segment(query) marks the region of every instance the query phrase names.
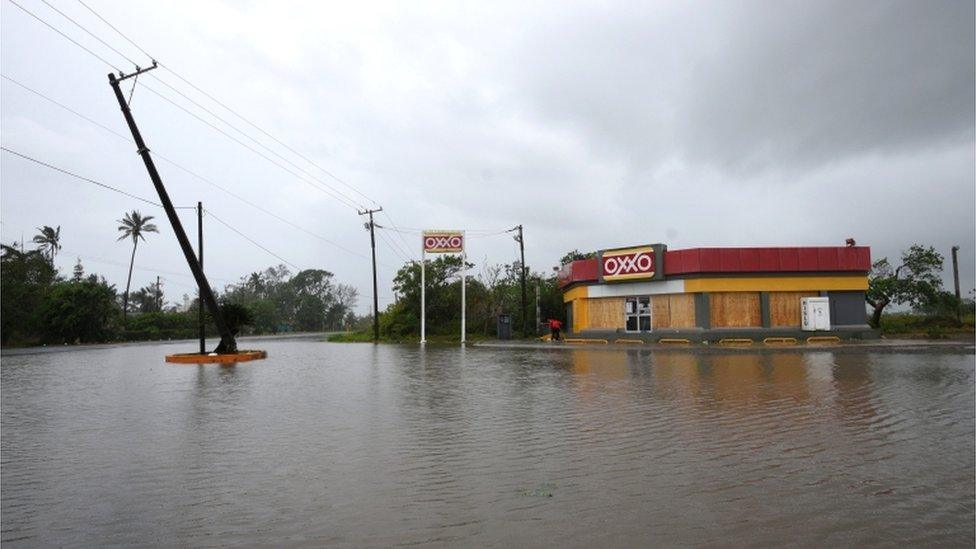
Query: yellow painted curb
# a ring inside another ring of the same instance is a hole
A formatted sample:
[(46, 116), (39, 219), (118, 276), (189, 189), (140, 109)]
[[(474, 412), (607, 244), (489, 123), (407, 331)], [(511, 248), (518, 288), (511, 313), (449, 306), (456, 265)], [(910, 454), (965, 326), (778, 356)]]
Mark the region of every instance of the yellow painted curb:
[(750, 346), (754, 343), (752, 339), (744, 338), (724, 338), (719, 341), (719, 345), (733, 345)]
[(267, 352), (262, 350), (246, 350), (235, 353), (221, 354), (211, 353), (207, 354), (193, 353), (184, 353), (167, 355), (164, 360), (169, 363), (195, 364), (210, 363), (220, 363), (222, 364), (243, 362), (267, 358)]
[(792, 337), (768, 337), (763, 340), (764, 345), (793, 345), (797, 344), (797, 339)]
[(608, 340), (604, 339), (594, 339), (572, 338), (563, 340), (567, 343), (584, 344), (609, 344)]
[(807, 344), (818, 344), (816, 343), (829, 344), (840, 343), (841, 339), (837, 336), (811, 336), (806, 339)]
[(633, 344), (644, 344), (644, 341), (639, 339), (628, 339), (620, 338), (622, 339), (617, 339), (613, 342), (616, 344), (618, 343)]
[(662, 344), (684, 344), (686, 345), (691, 343), (690, 340), (682, 338), (662, 338), (657, 341), (657, 343)]

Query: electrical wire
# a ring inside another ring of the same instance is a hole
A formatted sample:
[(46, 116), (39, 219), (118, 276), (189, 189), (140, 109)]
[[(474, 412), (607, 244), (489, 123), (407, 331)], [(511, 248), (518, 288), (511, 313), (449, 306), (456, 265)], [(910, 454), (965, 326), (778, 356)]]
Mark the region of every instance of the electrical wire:
[(139, 83), (140, 86), (186, 113), (195, 119), (211, 128), (272, 164), (294, 176), (301, 181), (307, 184), (313, 188), (337, 200), (344, 205), (357, 211), (357, 205), (321, 187), (269, 157), (263, 153), (220, 128), (184, 107), (175, 101), (143, 83)]
[(130, 63), (135, 66), (139, 66), (136, 62), (126, 55), (115, 48), (69, 16), (50, 3), (46, 0), (39, 0), (44, 4), (80, 29), (103, 45), (111, 50), (118, 55), (126, 59)]
[[(275, 165), (299, 179), (315, 187), (343, 203), (358, 210), (356, 202), (351, 200), (342, 193), (333, 187), (320, 181), (320, 183), (333, 190), (336, 194), (330, 193), (308, 181), (244, 143), (230, 135), (224, 131), (155, 90), (147, 86), (143, 83), (141, 85), (163, 99), (171, 103), (193, 117), (214, 129), (220, 133), (240, 144)], [(348, 187), (368, 200), (376, 204), (376, 202), (330, 172), (326, 170), (303, 155), (302, 155), (244, 117), (195, 85), (171, 69), (165, 67), (167, 70), (192, 87), (216, 102), (220, 105), (280, 144), (290, 151), (316, 167), (337, 181)], [(13, 0), (8, 1), (76, 46), (112, 68), (121, 72), (118, 66), (101, 56), (72, 38), (31, 11), (25, 8)], [(200, 108), (209, 114), (266, 149), (290, 164), (297, 167), (293, 162), (289, 161), (269, 148), (218, 116), (210, 110), (204, 107), (158, 77), (154, 77), (158, 81), (162, 83)], [(42, 0), (43, 3), (71, 22), (92, 37), (134, 65), (133, 60), (100, 38), (85, 27), (73, 19), (44, 0)], [(121, 36), (133, 45), (148, 57), (152, 58), (148, 53), (120, 31), (89, 6), (80, 0), (80, 3)], [(261, 246), (238, 231), (218, 219), (222, 223), (239, 234), (273, 255), (278, 256), (269, 250)], [(108, 129), (94, 121), (56, 102), (54, 103), (101, 127)], [(393, 251), (400, 246), (398, 245), (394, 246), (390, 241), (386, 241)], [(77, 178), (98, 184), (99, 183), (79, 176)], [(394, 226), (395, 226), (391, 216), (387, 213), (385, 214)], [(154, 205), (160, 206), (148, 200), (137, 197), (141, 200), (146, 201)], [(53, 169), (57, 169), (54, 167), (45, 163), (38, 162)], [(58, 169), (58, 170), (71, 175), (77, 175), (66, 171)], [(129, 194), (117, 189), (110, 188), (124, 194)], [(21, 86), (29, 91), (36, 92), (25, 86)], [(400, 238), (406, 244), (406, 241), (401, 234)], [(119, 135), (115, 131), (109, 130), (114, 134)], [(302, 170), (304, 173), (308, 174), (307, 170)]]
[[(193, 177), (212, 186), (247, 205), (252, 207), (271, 217), (337, 248), (345, 252), (368, 261), (370, 257), (350, 249), (293, 222), (285, 218), (204, 177), (174, 161), (154, 150), (152, 155), (181, 170)], [(9, 76), (0, 74), (2, 78), (24, 89), (82, 119), (119, 138), (129, 143), (133, 143), (132, 139), (84, 115), (40, 92), (25, 85)], [(382, 262), (377, 263), (389, 268), (394, 267)]]
[[(158, 65), (198, 92), (287, 150), (316, 168), (326, 175), (354, 192), (374, 205), (379, 205), (376, 201), (297, 150), (273, 135), (214, 96), (201, 88), (164, 63)], [(113, 25), (104, 17), (82, 0), (78, 0), (78, 2), (120, 36), (150, 59), (155, 59), (147, 51)], [(409, 245), (401, 233), (397, 235), (406, 247), (401, 249), (407, 257), (413, 258), (414, 256)], [(383, 210), (383, 214), (395, 230), (398, 226), (388, 211)], [(175, 90), (174, 88), (157, 77), (152, 75), (156, 79)]]
[(5, 147), (0, 147), (0, 150), (64, 174), (85, 182), (91, 183), (103, 188), (126, 196), (160, 208), (164, 207), (160, 203), (132, 194), (117, 188), (77, 174), (24, 154)]
[[(144, 83), (139, 83), (143, 87), (177, 107), (193, 117), (287, 172), (291, 174), (351, 208), (357, 209), (357, 204), (336, 191), (330, 192), (307, 180), (261, 153), (255, 149), (202, 118)], [(75, 40), (31, 11), (23, 7), (14, 0), (7, 0), (11, 3), (35, 19), (110, 67), (121, 72), (120, 68)], [(45, 2), (48, 6), (119, 55), (136, 65), (130, 58), (108, 44), (82, 25), (59, 10)], [(154, 77), (161, 82), (234, 129), (240, 132), (237, 128), (222, 119), (163, 81)], [(332, 187), (322, 182), (327, 187)], [(92, 9), (85, 5), (90, 10)]]
[(304, 270), (267, 248), (260, 244), (237, 229), (222, 220), (214, 214), (211, 210), (204, 208), (204, 211), (221, 224), (230, 230), (234, 232), (257, 247), (291, 267), (297, 271)]

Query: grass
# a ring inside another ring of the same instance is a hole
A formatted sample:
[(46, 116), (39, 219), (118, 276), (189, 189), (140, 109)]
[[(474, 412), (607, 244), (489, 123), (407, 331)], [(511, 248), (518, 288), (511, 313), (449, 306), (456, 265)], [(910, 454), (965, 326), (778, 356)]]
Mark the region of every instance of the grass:
[(953, 318), (928, 316), (909, 313), (892, 313), (882, 316), (880, 326), (883, 335), (897, 335), (903, 337), (937, 339), (946, 339), (954, 337), (969, 336), (976, 334), (976, 326), (974, 326), (974, 315), (971, 313), (964, 315), (960, 322)]

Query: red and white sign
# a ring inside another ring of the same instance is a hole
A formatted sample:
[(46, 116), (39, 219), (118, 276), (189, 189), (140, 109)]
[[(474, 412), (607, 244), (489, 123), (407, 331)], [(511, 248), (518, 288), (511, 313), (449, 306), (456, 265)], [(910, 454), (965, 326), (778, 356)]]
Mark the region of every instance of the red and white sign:
[(462, 231), (423, 231), (423, 249), (425, 253), (462, 253), (464, 250), (464, 235)]
[(620, 250), (604, 251), (600, 262), (602, 278), (606, 281), (625, 280), (644, 278), (652, 278), (655, 273), (655, 253), (653, 247), (644, 247)]

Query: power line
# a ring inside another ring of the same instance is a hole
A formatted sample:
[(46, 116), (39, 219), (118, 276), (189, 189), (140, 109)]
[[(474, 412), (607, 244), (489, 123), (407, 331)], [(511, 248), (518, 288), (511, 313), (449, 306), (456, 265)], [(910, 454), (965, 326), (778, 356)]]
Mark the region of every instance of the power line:
[(6, 75), (0, 74), (0, 77), (60, 107), (65, 110), (90, 123), (120, 138), (132, 143), (132, 139), (82, 114), (59, 102), (41, 93)]
[[(367, 256), (350, 249), (293, 222), (259, 205), (197, 173), (174, 161), (154, 150), (153, 155), (199, 180), (212, 186), (234, 198), (288, 225), (320, 240), (345, 252), (365, 260), (370, 260)], [(86, 116), (42, 93), (25, 85), (9, 76), (0, 74), (2, 78), (24, 89), (82, 119), (127, 142), (132, 143), (132, 139)], [(380, 261), (379, 264), (391, 268), (393, 267)]]
[(159, 203), (127, 192), (117, 188), (66, 170), (29, 156), (5, 147), (0, 147), (0, 150), (32, 162), (75, 178), (98, 186), (157, 207), (163, 207)]
[(69, 41), (115, 70), (121, 70), (117, 66), (95, 53), (46, 21), (29, 10), (25, 8), (13, 0), (6, 0), (32, 17)]
[(294, 176), (301, 181), (337, 200), (346, 206), (356, 209), (356, 205), (341, 197), (319, 186), (267, 156), (265, 154), (230, 134), (209, 121), (204, 119), (163, 94), (143, 83), (139, 83), (139, 85), (186, 113), (192, 117), (233, 141), (244, 147), (253, 153)]
[[(258, 155), (304, 182), (309, 184), (345, 204), (356, 209), (356, 204), (343, 194), (337, 190), (321, 181), (316, 179), (318, 181), (329, 188), (334, 190), (338, 195), (333, 194), (302, 178), (302, 177), (274, 161), (258, 151), (230, 135), (213, 124), (209, 122), (153, 89), (147, 86), (143, 83), (142, 85), (153, 93), (174, 105), (193, 117), (214, 129), (220, 133), (233, 140)], [(171, 69), (166, 66), (166, 69), (182, 80), (189, 84), (197, 90), (206, 95), (219, 104), (258, 129), (286, 148), (318, 168), (331, 177), (374, 203), (377, 203), (327, 170), (316, 164), (279, 140), (275, 138), (243, 117), (202, 90), (194, 85)], [(69, 36), (29, 10), (12, 0), (8, 1), (70, 42), (104, 63), (113, 69), (121, 71), (118, 66), (102, 57)], [(222, 122), (266, 149), (295, 167), (295, 164), (285, 159), (280, 155), (234, 126), (211, 111), (207, 109), (167, 83), (157, 78), (162, 83), (168, 87)], [(110, 45), (73, 19), (68, 16), (45, 1), (44, 3), (104, 45), (127, 60), (133, 62), (130, 58)], [(120, 35), (139, 49), (144, 54), (151, 58), (145, 51), (117, 29), (85, 3), (79, 0), (80, 3)], [(387, 213), (387, 216), (392, 224), (392, 219)], [(83, 119), (90, 120), (83, 116), (79, 114)], [(261, 248), (270, 253), (269, 249)], [(230, 229), (237, 231), (228, 225)], [(30, 91), (34, 91), (28, 88), (24, 87)], [(147, 200), (157, 206), (159, 205)], [(64, 172), (74, 176), (69, 172)], [(307, 174), (307, 171), (301, 170)]]
[[(290, 160), (286, 158), (193, 99), (164, 80), (150, 73), (150, 76), (197, 107), (253, 142), (278, 158), (330, 189), (348, 205), (358, 210), (362, 205), (332, 186), (320, 180)], [(175, 76), (243, 120), (295, 154), (314, 165), (334, 179), (342, 183), (368, 200), (372, 200), (328, 171), (316, 164), (242, 116), (171, 69), (164, 67)], [(40, 0), (91, 36), (134, 65), (137, 65), (132, 59), (113, 47), (76, 21), (52, 6), (45, 0)], [(123, 34), (92, 8), (82, 2), (85, 7), (145, 54), (152, 59), (144, 50)]]
[[(330, 192), (314, 184), (269, 158), (252, 147), (227, 133), (213, 124), (207, 121), (155, 90), (141, 82), (142, 86), (207, 125), (292, 175), (352, 208), (357, 209), (356, 204), (336, 190)], [(7, 0), (17, 7), (66, 39), (115, 70), (122, 71), (119, 67), (78, 42), (34, 13), (12, 0)], [(204, 107), (200, 105), (162, 80), (155, 78), (159, 81), (216, 118), (278, 156), (282, 157), (246, 134)], [(105, 42), (78, 22), (48, 4), (54, 10), (100, 42), (131, 62), (130, 58)], [(329, 188), (335, 189), (323, 182), (318, 182)], [(85, 7), (94, 12), (89, 6), (85, 5)]]
[(361, 209), (363, 206), (334, 187), (322, 181), (307, 171), (264, 144), (199, 103), (165, 81), (151, 74), (150, 76), (188, 101), (192, 104), (226, 125), (268, 152), (320, 184), (326, 187), (335, 193), (335, 197), (354, 209)]
[[(165, 64), (159, 63), (161, 67), (198, 92), (287, 150), (316, 168), (334, 180), (348, 188), (363, 198), (378, 206), (376, 201), (297, 150), (273, 135), (214, 96), (198, 86)], [(129, 43), (150, 59), (155, 59), (147, 51), (113, 25), (105, 18), (82, 0), (78, 0), (79, 3)], [(410, 250), (410, 246), (402, 235), (398, 235), (401, 241), (406, 245), (406, 249), (400, 249), (409, 257), (414, 257)], [(388, 211), (384, 210), (383, 214), (396, 230), (397, 225)], [(175, 91), (170, 85), (153, 75), (158, 80)], [(178, 92), (196, 105), (200, 106), (180, 92)], [(227, 121), (221, 120), (232, 127)], [(357, 207), (356, 209), (366, 209)]]
[(82, 0), (78, 0), (79, 3), (87, 9), (99, 19), (113, 30), (132, 45), (138, 49), (147, 57), (152, 58), (152, 56), (150, 55), (137, 44), (100, 15), (100, 14), (90, 7)]
[(283, 258), (279, 255), (258, 243), (237, 229), (228, 224), (215, 215), (214, 215), (212, 211), (208, 209), (204, 209), (204, 211), (217, 221), (249, 242), (267, 253), (278, 259), (287, 265), (292, 267), (297, 271), (303, 270), (294, 264)]
[(43, 3), (86, 33), (93, 38), (120, 56), (126, 59), (130, 63), (135, 66), (139, 65), (129, 57), (112, 46), (90, 31), (85, 27), (69, 16), (54, 6), (46, 0), (39, 0)]

